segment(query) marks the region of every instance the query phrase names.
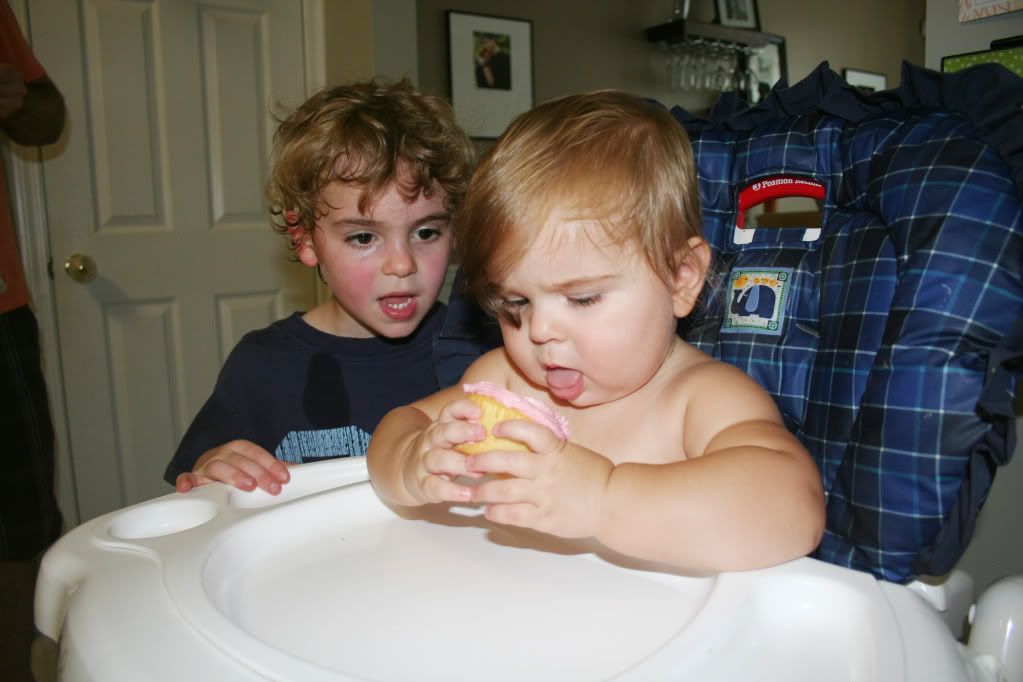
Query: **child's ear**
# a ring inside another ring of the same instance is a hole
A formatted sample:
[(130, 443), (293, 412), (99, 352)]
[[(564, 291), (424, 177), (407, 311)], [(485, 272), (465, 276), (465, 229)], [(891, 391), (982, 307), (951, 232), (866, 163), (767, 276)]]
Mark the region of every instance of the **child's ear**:
[(293, 242), (295, 246), (295, 252), (300, 262), (309, 267), (316, 267), (318, 264), (318, 258), (312, 245), (312, 236), (311, 232), (303, 229), (299, 229), (293, 233)]
[(676, 253), (672, 288), (674, 308), (674, 313), (677, 318), (682, 318), (688, 315), (695, 307), (707, 276), (710, 263), (711, 254), (709, 245), (700, 237), (691, 237), (688, 242), (688, 252)]

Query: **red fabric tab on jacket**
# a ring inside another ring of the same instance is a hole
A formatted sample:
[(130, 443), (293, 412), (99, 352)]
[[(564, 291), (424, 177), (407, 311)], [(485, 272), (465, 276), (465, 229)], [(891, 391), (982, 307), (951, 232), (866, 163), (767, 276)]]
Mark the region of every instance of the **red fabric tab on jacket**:
[(786, 197), (806, 197), (823, 200), (825, 196), (825, 188), (824, 184), (812, 178), (797, 176), (774, 176), (760, 179), (739, 190), (737, 226), (743, 229), (745, 221), (745, 211), (767, 200)]

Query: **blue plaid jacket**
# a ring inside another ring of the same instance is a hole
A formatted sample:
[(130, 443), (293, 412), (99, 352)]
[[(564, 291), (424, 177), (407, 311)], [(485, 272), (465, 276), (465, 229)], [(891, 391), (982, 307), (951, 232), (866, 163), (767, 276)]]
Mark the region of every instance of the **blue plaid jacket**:
[[(869, 95), (851, 89), (825, 63), (794, 87), (780, 86), (753, 108), (726, 95), (704, 120), (676, 107), (673, 112), (689, 133), (697, 159), (705, 234), (715, 253), (720, 276), (707, 295), (705, 315), (682, 330), (691, 343), (753, 375), (774, 397), (788, 425), (809, 449), (819, 466), (827, 495), (827, 529), (815, 556), (896, 582), (949, 571), (964, 551), (997, 468), (1009, 460), (1015, 445), (1013, 399), (1023, 366), (1023, 81), (993, 64), (946, 75), (905, 64), (899, 88)], [(737, 197), (741, 188), (774, 176), (806, 178), (824, 185), (820, 236), (803, 229), (755, 229), (750, 243), (736, 243)]]

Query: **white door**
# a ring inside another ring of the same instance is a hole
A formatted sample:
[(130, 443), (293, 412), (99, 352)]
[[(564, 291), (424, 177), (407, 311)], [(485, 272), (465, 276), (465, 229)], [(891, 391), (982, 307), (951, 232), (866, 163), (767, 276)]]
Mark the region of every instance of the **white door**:
[[(313, 304), (316, 281), (310, 270), (288, 260), (283, 239), (271, 230), (264, 215), (262, 193), (277, 104), (293, 107), (306, 96), (302, 2), (286, 0), (28, 0), (33, 48), (66, 98), (69, 122), (58, 154), (48, 154), (42, 169), (55, 279), (53, 283), (70, 452), (80, 521), (172, 490), (162, 479), (163, 470), (191, 419), (210, 392), (223, 359), (243, 333)], [(71, 254), (81, 254), (82, 276), (74, 280), (62, 267)]]

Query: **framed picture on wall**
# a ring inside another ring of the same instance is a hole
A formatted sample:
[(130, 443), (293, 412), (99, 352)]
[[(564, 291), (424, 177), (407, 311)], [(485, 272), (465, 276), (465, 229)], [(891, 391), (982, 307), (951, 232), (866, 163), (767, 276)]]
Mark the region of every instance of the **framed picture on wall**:
[(875, 92), (887, 89), (887, 78), (884, 74), (856, 69), (847, 68), (843, 70), (843, 78), (851, 85), (864, 92)]
[(521, 19), (447, 11), (449, 72), (452, 105), (459, 122), (471, 137), (489, 139), (497, 138), (515, 116), (531, 108), (534, 101), (533, 74), (532, 21)]
[(760, 30), (760, 24), (757, 0), (715, 0), (717, 20), (722, 26)]
[[(1012, 46), (999, 49), (992, 49), (946, 56), (941, 58), (941, 72), (953, 72), (979, 64), (988, 63), (999, 63), (1023, 78), (1023, 40), (1018, 43), (1005, 43)], [(991, 45), (995, 47), (995, 42)]]
[(1023, 10), (1023, 0), (958, 0), (958, 19), (960, 23), (964, 23), (1005, 13)]

